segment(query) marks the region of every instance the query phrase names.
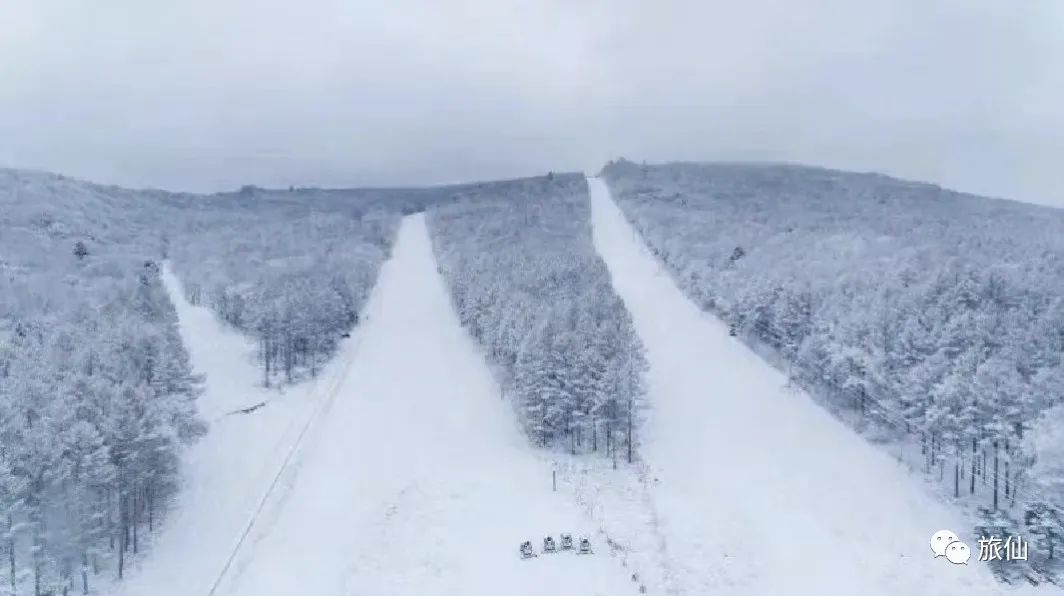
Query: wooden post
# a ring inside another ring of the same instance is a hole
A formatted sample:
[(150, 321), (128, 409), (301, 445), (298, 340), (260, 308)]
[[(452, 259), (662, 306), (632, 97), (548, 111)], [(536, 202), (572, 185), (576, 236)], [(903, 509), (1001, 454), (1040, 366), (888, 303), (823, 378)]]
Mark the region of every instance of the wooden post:
[(552, 470), (552, 489), (555, 493), (557, 488), (556, 481), (556, 470)]

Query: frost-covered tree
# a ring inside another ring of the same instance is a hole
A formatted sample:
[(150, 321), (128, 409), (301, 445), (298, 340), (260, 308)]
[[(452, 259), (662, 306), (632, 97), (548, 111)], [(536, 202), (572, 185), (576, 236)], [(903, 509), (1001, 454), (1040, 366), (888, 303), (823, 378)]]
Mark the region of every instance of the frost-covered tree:
[(248, 207), (234, 204), (221, 197), (189, 218), (185, 229), (173, 231), (170, 247), (171, 262), (191, 302), (212, 307), (224, 321), (256, 339), (266, 385), (278, 378), (289, 383), (302, 373), (314, 374), (335, 350), (338, 340), (360, 321), (362, 306), (376, 278), (377, 271), (389, 253), (399, 219), (398, 211), (357, 212), (331, 203), (310, 208), (298, 203), (273, 204), (267, 201)]
[(177, 200), (181, 214), (167, 231), (165, 244), (171, 263), (190, 302), (210, 307), (222, 320), (256, 339), (265, 385), (296, 380), (305, 375), (314, 375), (335, 351), (339, 340), (361, 321), (363, 307), (383, 261), (389, 256), (401, 216), (451, 198), (450, 188), (344, 190), (301, 188), (274, 191), (246, 185), (238, 192)]
[(629, 316), (618, 296), (613, 291), (607, 269), (593, 248), (590, 230), (590, 207), (584, 177), (573, 174), (556, 174), (546, 177), (473, 185), (455, 189), (454, 200), (429, 209), (428, 222), (436, 256), (462, 323), (501, 372), (503, 385), (531, 439), (539, 445), (566, 449), (571, 452), (599, 451), (631, 460), (638, 442), (639, 417), (643, 404), (644, 355)]
[[(173, 197), (162, 193), (129, 191), (36, 173), (0, 170), (0, 537), (0, 593), (35, 594), (88, 593), (96, 573), (122, 574), (126, 555), (136, 549), (140, 533), (151, 527), (178, 485), (178, 458), (181, 444), (200, 436), (206, 429), (194, 411), (200, 380), (193, 375), (177, 330), (176, 314), (159, 279), (156, 229), (174, 218)], [(92, 239), (91, 252), (82, 238)]]

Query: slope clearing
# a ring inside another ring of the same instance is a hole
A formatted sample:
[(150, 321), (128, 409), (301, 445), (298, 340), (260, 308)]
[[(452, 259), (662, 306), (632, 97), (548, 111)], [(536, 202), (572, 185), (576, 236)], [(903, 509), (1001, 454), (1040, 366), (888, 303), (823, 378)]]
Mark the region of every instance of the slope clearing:
[(980, 561), (958, 567), (930, 556), (929, 536), (943, 527), (955, 530), (978, 552), (976, 544), (957, 515), (921, 489), (903, 467), (859, 437), (801, 393), (785, 390), (786, 378), (731, 336), (724, 324), (704, 313), (684, 297), (643, 244), (610, 197), (602, 180), (590, 178), (595, 242), (647, 348), (650, 367), (647, 381), (652, 412), (647, 423), (644, 455), (651, 477), (648, 500), (654, 504), (657, 528), (668, 551), (671, 583), (662, 587), (681, 594), (808, 594), (812, 595), (999, 594), (1003, 590)]
[[(605, 554), (581, 557), (568, 552), (525, 561), (518, 558), (517, 545), (528, 538), (538, 546), (543, 535), (586, 531), (580, 511), (563, 495), (552, 493), (550, 469), (533, 452), (474, 345), (459, 324), (435, 265), (422, 214), (404, 219), (392, 258), (385, 263), (366, 308), (367, 316), (340, 353), (334, 389), (312, 397), (325, 406), (295, 453), (216, 592), (236, 596), (310, 594), (351, 595), (500, 594), (541, 594), (545, 590), (567, 589), (585, 595), (615, 596), (634, 592), (634, 585)], [(187, 571), (186, 579), (151, 586), (151, 594), (206, 594), (224, 559)], [(258, 445), (232, 445), (253, 463)], [(218, 491), (248, 491), (239, 478)], [(198, 504), (201, 519), (215, 518), (206, 502)], [(200, 545), (201, 550), (219, 552), (219, 543)], [(235, 529), (223, 542), (230, 547), (239, 535)], [(222, 540), (219, 531), (203, 540)], [(269, 405), (249, 417), (267, 413)], [(265, 449), (262, 458), (277, 458)]]

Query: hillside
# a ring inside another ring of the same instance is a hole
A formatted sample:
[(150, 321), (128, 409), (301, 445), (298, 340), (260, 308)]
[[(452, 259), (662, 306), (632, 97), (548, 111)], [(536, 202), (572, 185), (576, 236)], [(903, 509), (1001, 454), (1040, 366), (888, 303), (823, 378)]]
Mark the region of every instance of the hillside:
[[(601, 179), (565, 174), (433, 188), (381, 189), (255, 188), (205, 196), (107, 187), (45, 173), (0, 170), (0, 551), (0, 593), (178, 594), (335, 593), (541, 593), (543, 579), (590, 594), (730, 592), (824, 594), (996, 593), (984, 562), (953, 568), (927, 555), (927, 534), (945, 523), (974, 545), (978, 536), (1021, 534), (1032, 541), (1028, 563), (988, 566), (1002, 579), (1016, 585), (1058, 578), (1064, 458), (1059, 441), (1064, 404), (1064, 213), (873, 175), (771, 164), (670, 164), (646, 167), (623, 161), (607, 164)], [(516, 546), (563, 530), (592, 538), (595, 557), (519, 559)], [(850, 553), (847, 568), (824, 554), (834, 548)]]
[(852, 426), (940, 482), (946, 496), (978, 512), (983, 532), (1027, 534), (1040, 545), (1041, 558), (1030, 565), (1049, 573), (1056, 563), (1045, 559), (1063, 531), (1057, 503), (1048, 488), (1057, 480), (1033, 463), (1052, 456), (1033, 433), (1039, 419), (1064, 396), (1064, 297), (1064, 211), (974, 196), (872, 174), (859, 174), (788, 165), (754, 164), (669, 164), (643, 167), (624, 160), (606, 165), (603, 174), (624, 212), (690, 299), (729, 323), (733, 333), (749, 342)]
[(966, 543), (976, 545), (975, 537), (963, 527), (963, 516), (938, 500), (898, 462), (866, 442), (800, 392), (788, 387), (784, 376), (729, 334), (727, 326), (686, 298), (623, 216), (601, 179), (590, 179), (595, 244), (648, 352), (647, 399), (653, 405), (644, 431), (645, 443), (638, 466), (590, 482), (580, 474), (572, 474), (578, 492), (656, 594), (693, 594), (865, 596), (980, 594), (988, 596), (1026, 593), (1027, 584), (1009, 587), (997, 584), (984, 561), (954, 566), (928, 552), (930, 528), (953, 528)]
[(206, 196), (104, 186), (49, 173), (0, 169), (0, 445), (0, 533), (5, 561), (3, 589), (33, 584), (43, 590), (73, 586), (90, 591), (103, 576), (124, 575), (130, 558), (138, 555), (184, 485), (181, 459), (186, 445), (203, 436), (209, 426), (195, 402), (204, 380), (192, 372), (186, 348), (178, 334), (176, 313), (161, 279), (164, 261), (171, 259), (190, 296), (212, 307), (229, 325), (259, 340), (259, 353), (243, 355), (261, 362), (265, 384), (285, 383), (316, 374), (336, 351), (339, 339), (356, 325), (381, 263), (387, 256), (401, 215), (451, 197), (450, 189), (266, 190), (252, 188)]
[(170, 217), (166, 193), (132, 191), (90, 184), (44, 173), (1, 170), (0, 175), (0, 446), (0, 527), (5, 561), (3, 589), (32, 584), (43, 590), (75, 585), (89, 591), (101, 572), (124, 574), (127, 556), (136, 553), (180, 483), (178, 464), (182, 446), (206, 432), (194, 406), (202, 379), (194, 376), (177, 329), (177, 317), (161, 280), (157, 229)]

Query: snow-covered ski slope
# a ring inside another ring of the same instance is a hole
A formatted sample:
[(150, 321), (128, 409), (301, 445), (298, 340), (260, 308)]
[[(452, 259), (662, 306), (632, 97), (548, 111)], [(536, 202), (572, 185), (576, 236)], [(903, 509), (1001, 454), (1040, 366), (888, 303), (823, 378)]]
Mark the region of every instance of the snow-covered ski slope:
[(656, 482), (648, 485), (657, 515), (656, 525), (669, 556), (668, 584), (658, 588), (680, 594), (853, 596), (858, 595), (975, 595), (1013, 592), (994, 581), (985, 564), (974, 557), (966, 567), (931, 557), (929, 537), (942, 527), (954, 530), (979, 554), (968, 523), (931, 495), (895, 461), (858, 437), (801, 393), (785, 389), (786, 378), (729, 335), (726, 327), (685, 298), (647, 249), (597, 178), (589, 178), (595, 245), (608, 265), (616, 291), (624, 300), (649, 354), (648, 391), (652, 409), (644, 433), (643, 455)]
[[(173, 275), (166, 275), (196, 371), (207, 376), (207, 390), (198, 407), (212, 425), (210, 434), (188, 451), (183, 470), (187, 483), (147, 557), (113, 591), (124, 596), (206, 596), (214, 585), (219, 596), (283, 596), (305, 594), (356, 596), (544, 594), (548, 593), (624, 596), (645, 582), (648, 594), (811, 595), (984, 595), (1016, 592), (994, 582), (981, 561), (958, 567), (931, 557), (927, 542), (932, 532), (949, 527), (974, 545), (965, 521), (924, 491), (904, 469), (845, 428), (801, 394), (783, 390), (785, 378), (728, 335), (725, 328), (685, 299), (649, 254), (597, 179), (591, 179), (594, 239), (649, 351), (650, 412), (642, 449), (650, 482), (631, 486), (635, 475), (624, 469), (586, 476), (601, 502), (574, 502), (566, 489), (552, 492), (549, 459), (530, 447), (476, 347), (459, 324), (436, 268), (422, 214), (407, 217), (365, 309), (367, 316), (319, 378), (281, 393), (261, 388), (250, 342), (219, 324), (208, 310), (185, 303)], [(521, 561), (517, 545), (528, 538), (540, 550), (543, 535), (591, 535), (597, 551), (589, 557), (562, 552)], [(609, 533), (625, 540), (628, 553), (616, 559), (601, 538)], [(246, 415), (229, 413), (264, 401), (266, 405)], [(617, 496), (636, 496), (632, 503), (617, 505)], [(229, 555), (250, 526), (228, 569)]]
[[(206, 377), (205, 393), (196, 401), (200, 415), (210, 426), (208, 434), (188, 448), (182, 456), (182, 489), (144, 557), (136, 561), (124, 580), (110, 585), (111, 593), (123, 596), (181, 596), (205, 594), (264, 492), (326, 386), (339, 375), (339, 359), (328, 366), (318, 380), (282, 393), (261, 388), (260, 368), (253, 362), (254, 346), (237, 331), (224, 327), (209, 309), (190, 305), (184, 298), (178, 279), (166, 268), (162, 276), (179, 316), (181, 337), (190, 354), (195, 372)], [(231, 413), (266, 402), (252, 414)]]
[[(579, 509), (564, 494), (552, 492), (550, 466), (534, 453), (471, 339), (460, 326), (436, 267), (422, 214), (404, 219), (392, 258), (385, 263), (367, 306), (368, 315), (324, 376), (330, 378), (303, 397), (321, 409), (215, 593), (229, 596), (292, 596), (301, 594), (355, 596), (542, 594), (561, 590), (582, 595), (618, 596), (636, 593), (635, 586), (616, 562), (606, 555), (581, 556), (564, 552), (521, 561), (517, 546), (528, 538), (540, 550), (544, 534), (591, 533)], [(246, 508), (222, 506), (228, 515), (211, 512), (212, 503), (195, 492), (185, 514), (169, 520), (151, 567), (171, 571), (139, 574), (128, 583), (126, 594), (205, 596), (257, 503), (245, 498)], [(243, 432), (240, 437), (253, 444), (240, 446), (215, 438), (215, 445), (225, 445), (249, 458), (261, 451), (261, 460), (248, 459), (248, 466), (277, 468), (282, 458), (273, 449), (275, 431), (258, 438)], [(220, 482), (211, 487), (225, 501), (227, 492), (262, 494), (270, 480), (263, 474), (239, 473), (227, 487)], [(221, 381), (234, 393), (250, 388), (251, 378), (225, 382), (226, 371), (206, 370), (214, 354), (192, 349), (194, 365), (208, 375), (208, 386)], [(220, 332), (197, 323), (195, 332), (208, 335), (190, 343), (212, 342)], [(183, 522), (206, 532), (198, 543), (190, 543)], [(269, 414), (272, 404), (240, 420)], [(228, 430), (218, 423), (211, 435), (224, 435)], [(181, 309), (182, 325), (188, 325), (188, 308)], [(169, 539), (183, 548), (161, 548)], [(204, 528), (204, 521), (221, 524), (222, 528)], [(299, 414), (298, 428), (312, 413)]]

